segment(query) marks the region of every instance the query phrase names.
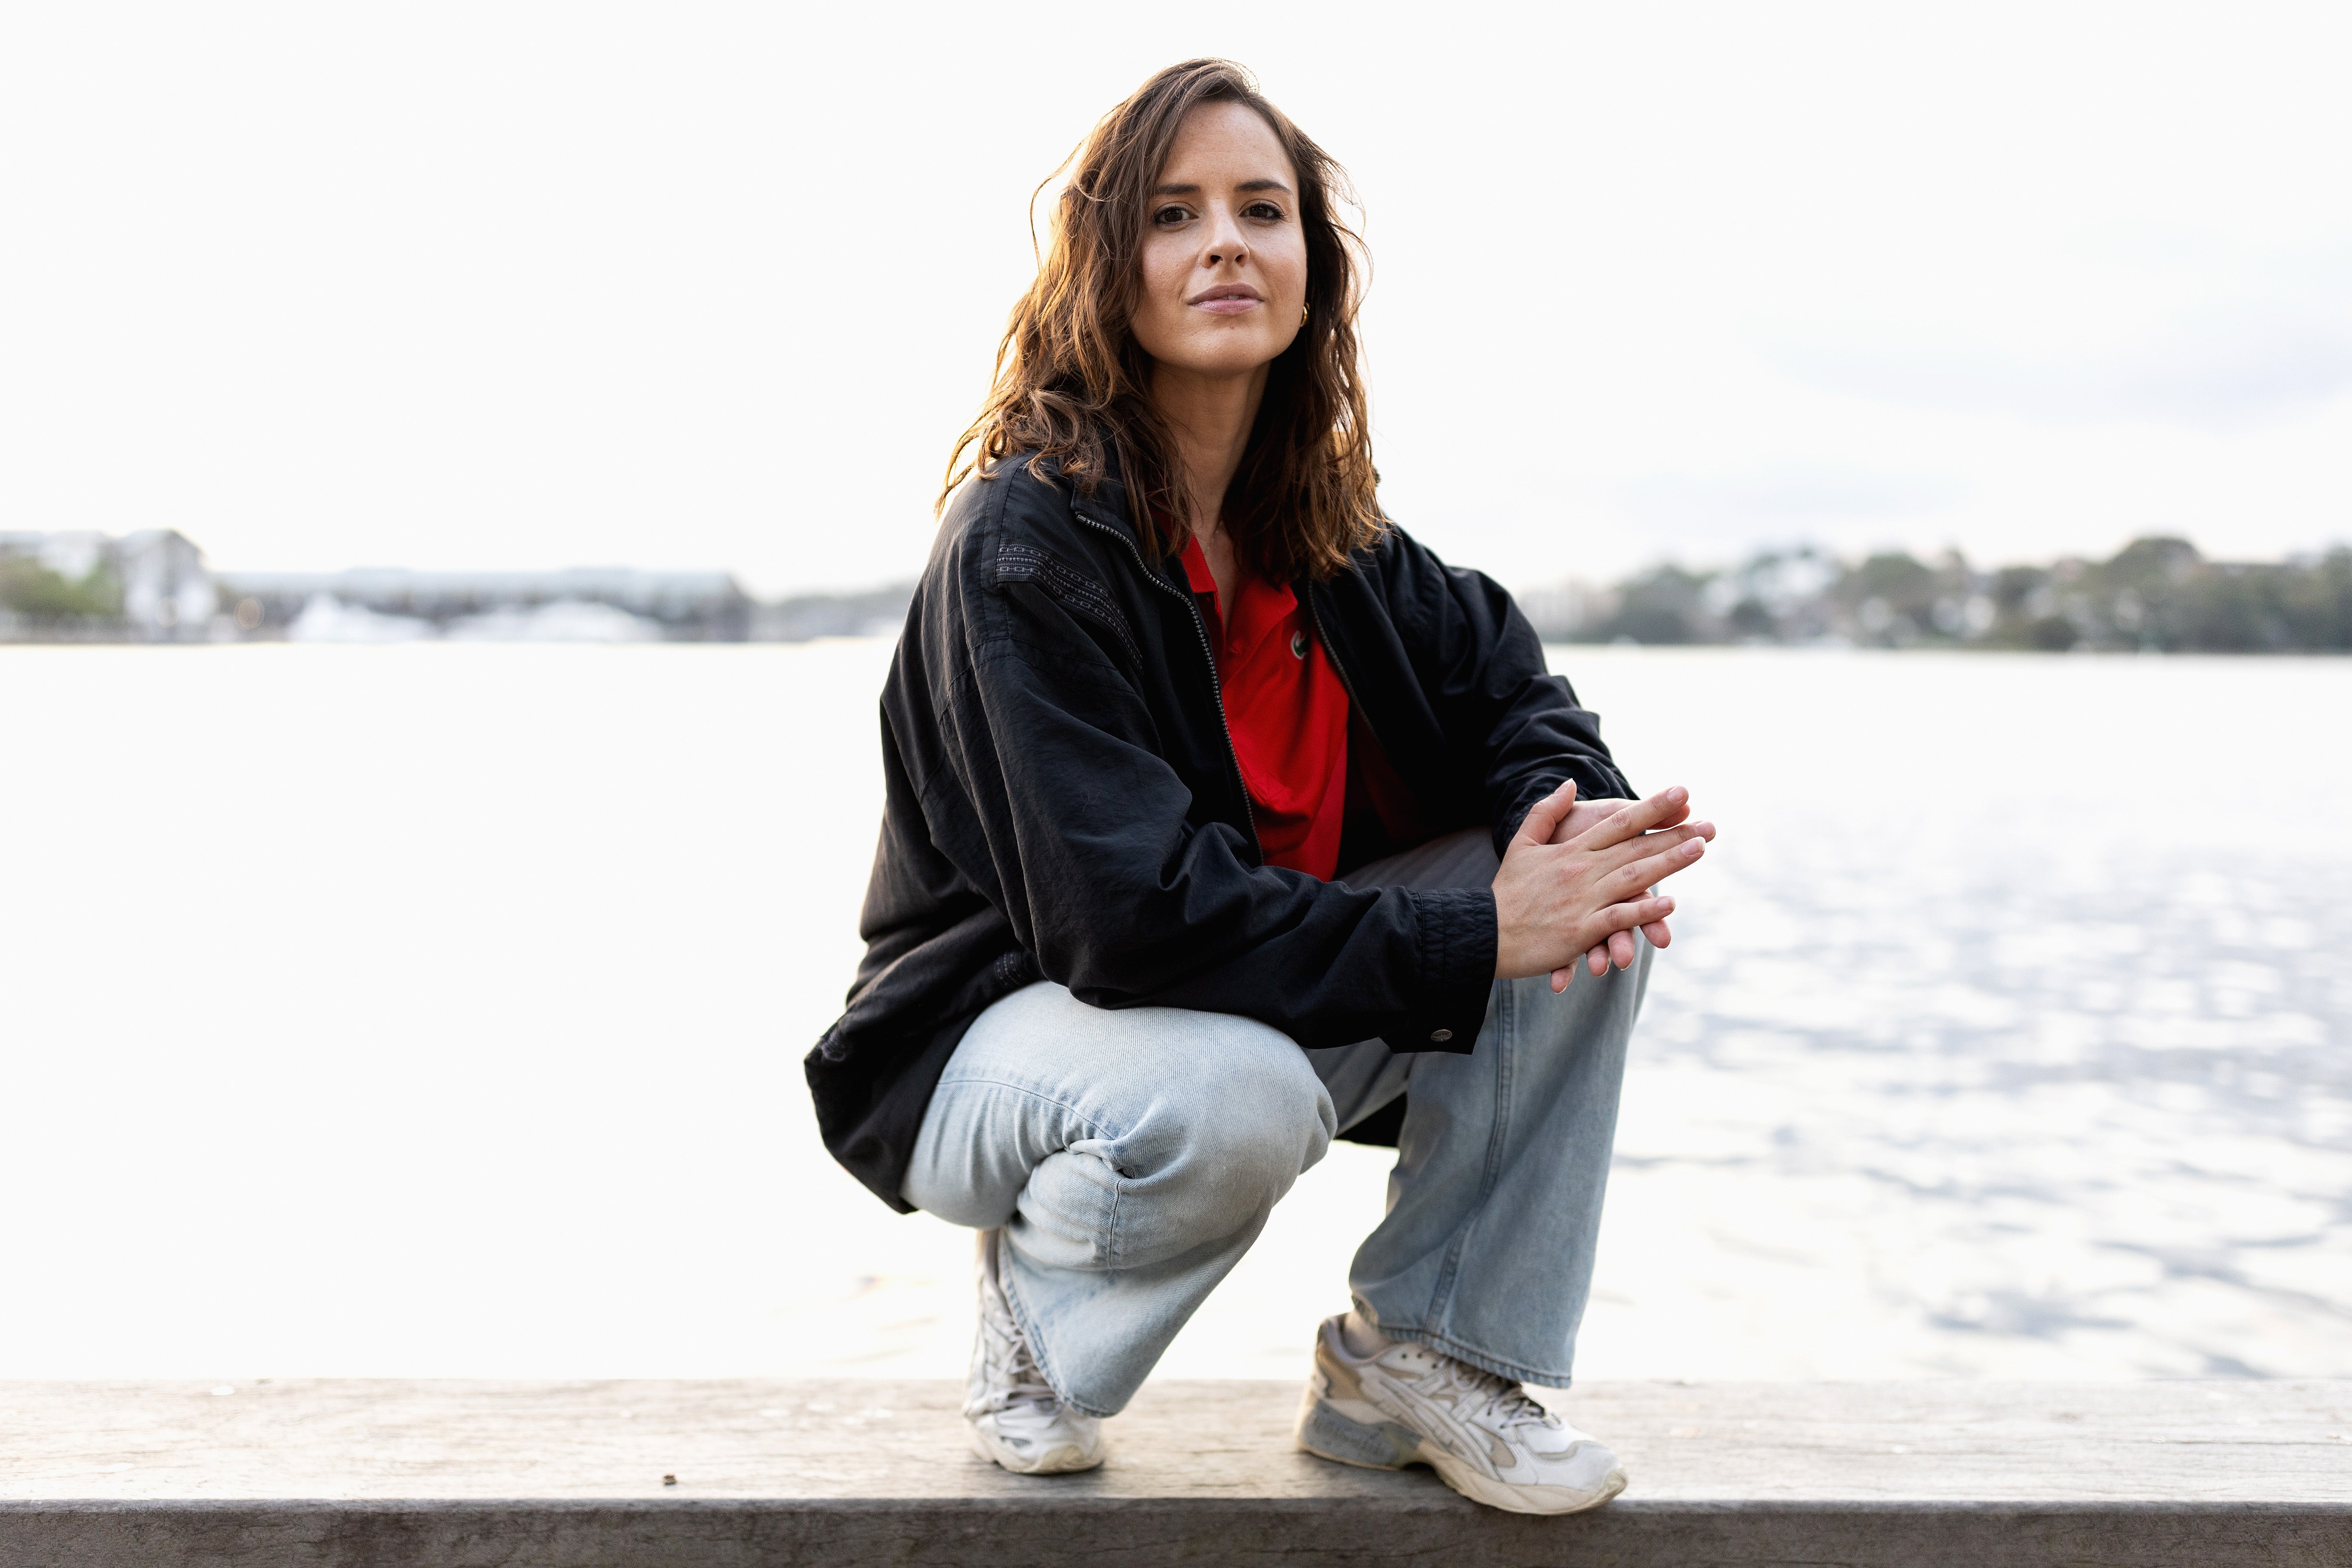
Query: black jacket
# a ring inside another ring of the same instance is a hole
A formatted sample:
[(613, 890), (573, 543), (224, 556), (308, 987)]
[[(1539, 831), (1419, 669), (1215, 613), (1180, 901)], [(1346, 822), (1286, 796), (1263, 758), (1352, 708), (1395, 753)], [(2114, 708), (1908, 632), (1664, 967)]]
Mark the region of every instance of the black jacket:
[[(911, 607), (880, 703), (887, 807), (859, 929), (868, 946), (843, 1014), (804, 1062), (824, 1142), (840, 1162), (893, 1207), (929, 1096), (969, 1022), (992, 1001), (1045, 977), (1097, 1007), (1171, 1006), (1255, 1017), (1310, 1048), (1381, 1038), (1397, 1051), (1470, 1050), (1484, 1019), (1496, 957), (1495, 903), (1487, 890), (1351, 889), (1343, 870), (1402, 846), (1355, 812), (1343, 839), (1341, 881), (1264, 865), (1224, 723), (1204, 621), (1179, 568), (1147, 547), (1115, 479), (1088, 497), (1035, 477), (1017, 460), (954, 496)], [(1565, 680), (1547, 674), (1538, 639), (1506, 591), (1481, 573), (1452, 568), (1393, 527), (1333, 580), (1300, 589), (1351, 703), (1351, 754), (1378, 747), (1404, 785), (1424, 835), (1485, 823), (1500, 851), (1531, 805), (1571, 776), (1586, 799), (1631, 793)]]

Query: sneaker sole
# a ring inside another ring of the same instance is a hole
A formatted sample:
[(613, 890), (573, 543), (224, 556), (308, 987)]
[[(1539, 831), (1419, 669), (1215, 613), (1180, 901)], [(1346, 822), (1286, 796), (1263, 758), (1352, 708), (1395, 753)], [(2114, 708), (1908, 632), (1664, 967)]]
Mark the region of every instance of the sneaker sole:
[(1440, 1477), (1455, 1490), (1477, 1502), (1504, 1511), (1530, 1515), (1563, 1515), (1587, 1511), (1605, 1504), (1624, 1490), (1628, 1479), (1622, 1469), (1612, 1469), (1594, 1491), (1588, 1493), (1571, 1488), (1520, 1485), (1491, 1478), (1447, 1456), (1428, 1459)]
[(1329, 1460), (1360, 1467), (1393, 1470), (1416, 1463), (1428, 1464), (1448, 1486), (1475, 1501), (1504, 1511), (1530, 1515), (1561, 1515), (1590, 1510), (1609, 1502), (1627, 1487), (1627, 1478), (1622, 1469), (1614, 1469), (1590, 1492), (1569, 1488), (1519, 1485), (1492, 1478), (1447, 1454), (1424, 1449), (1418, 1437), (1399, 1423), (1384, 1420), (1376, 1425), (1355, 1420), (1309, 1392), (1304, 1400), (1296, 1434), (1297, 1445), (1303, 1450)]
[(1002, 1448), (977, 1427), (967, 1427), (972, 1448), (980, 1457), (1013, 1474), (1044, 1475), (1076, 1473), (1099, 1467), (1107, 1456), (1103, 1451), (1091, 1452), (1075, 1444), (1058, 1445), (1033, 1459), (1024, 1460), (1006, 1448)]

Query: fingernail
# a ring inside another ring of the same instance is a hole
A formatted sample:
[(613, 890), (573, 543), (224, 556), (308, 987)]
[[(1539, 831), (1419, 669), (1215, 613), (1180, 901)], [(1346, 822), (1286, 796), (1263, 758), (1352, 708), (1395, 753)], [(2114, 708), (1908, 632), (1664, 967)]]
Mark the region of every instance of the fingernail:
[(1672, 897), (1663, 897), (1658, 900), (1661, 915), (1671, 914), (1675, 905)]
[(1678, 804), (1687, 799), (1687, 789), (1684, 787), (1677, 786), (1669, 788), (1664, 797), (1668, 802)]

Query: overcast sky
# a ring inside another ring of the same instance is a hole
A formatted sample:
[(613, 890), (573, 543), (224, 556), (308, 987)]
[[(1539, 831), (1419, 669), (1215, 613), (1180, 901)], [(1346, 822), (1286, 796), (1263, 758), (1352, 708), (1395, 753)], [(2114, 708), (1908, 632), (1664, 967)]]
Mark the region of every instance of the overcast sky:
[(1390, 511), (1442, 551), (1524, 587), (1801, 540), (2031, 559), (2173, 531), (2223, 557), (2273, 557), (2352, 535), (2352, 6), (1247, 5), (1197, 22), (1199, 7), (387, 5), (127, 6), (86, 2), (0, 8), (0, 528), (181, 528), (222, 567), (726, 565), (765, 594), (909, 577), (926, 551), (940, 465), (982, 394), (1005, 312), (1031, 273), (1028, 195), (1100, 114), (1155, 68), (1202, 52), (1234, 57), (1355, 174), (1378, 270), (1366, 320), (1379, 457)]

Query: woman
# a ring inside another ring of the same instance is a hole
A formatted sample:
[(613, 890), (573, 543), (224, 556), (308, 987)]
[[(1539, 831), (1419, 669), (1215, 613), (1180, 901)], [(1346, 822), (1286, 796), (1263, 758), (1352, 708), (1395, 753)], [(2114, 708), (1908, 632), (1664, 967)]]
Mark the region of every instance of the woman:
[(887, 808), (860, 928), (869, 946), (845, 1010), (806, 1064), (828, 1147), (886, 1202), (979, 1228), (981, 1323), (966, 1413), (982, 1455), (1028, 1474), (1087, 1469), (1103, 1458), (1102, 1428), (1334, 1134), (1399, 1145), (1388, 1210), (1350, 1269), (1351, 1311), (1322, 1324), (1297, 1441), (1328, 1459), (1388, 1468), (1425, 1461), (1467, 1496), (1517, 1511), (1562, 1512), (1602, 1503), (1625, 1483), (1613, 1454), (1524, 1395), (1521, 1381), (1565, 1386), (1590, 1273), (1626, 1040), (1670, 903), (1654, 886), (1704, 851), (1679, 789), (1634, 804), (1597, 730), (1499, 586), (1442, 563), (1380, 514), (1356, 350), (1357, 255), (1334, 214), (1341, 172), (1230, 63), (1202, 59), (1161, 71), (1097, 126), (1059, 202), (1051, 250), (1003, 342), (993, 394), (951, 462), (943, 518), (882, 699)]

